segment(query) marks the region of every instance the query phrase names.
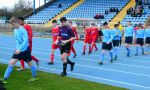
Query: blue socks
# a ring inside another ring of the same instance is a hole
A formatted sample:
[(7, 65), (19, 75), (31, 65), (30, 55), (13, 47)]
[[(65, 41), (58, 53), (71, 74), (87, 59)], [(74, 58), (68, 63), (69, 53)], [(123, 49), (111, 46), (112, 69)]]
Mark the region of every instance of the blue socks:
[(136, 46), (136, 53), (138, 56), (138, 46)]
[(12, 71), (14, 66), (13, 65), (9, 65), (6, 70), (4, 75), (4, 79), (8, 79)]
[(113, 54), (112, 50), (110, 51), (109, 52), (111, 59), (113, 59)]
[(118, 47), (114, 47), (114, 55), (116, 58), (118, 51)]
[(32, 74), (33, 77), (36, 78), (36, 67), (34, 66), (30, 66), (30, 67)]
[(104, 59), (104, 53), (101, 52), (101, 61), (105, 60)]

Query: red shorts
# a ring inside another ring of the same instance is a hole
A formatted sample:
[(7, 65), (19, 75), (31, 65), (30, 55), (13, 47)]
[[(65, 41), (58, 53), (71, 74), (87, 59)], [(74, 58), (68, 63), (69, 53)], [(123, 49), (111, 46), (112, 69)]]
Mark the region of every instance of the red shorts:
[(84, 44), (85, 43), (91, 44), (91, 39), (89, 38), (85, 38), (84, 40)]
[(97, 39), (98, 38), (92, 38), (91, 41), (92, 43), (96, 43)]
[(59, 48), (59, 46), (55, 44), (52, 44), (52, 47), (50, 48), (55, 49)]

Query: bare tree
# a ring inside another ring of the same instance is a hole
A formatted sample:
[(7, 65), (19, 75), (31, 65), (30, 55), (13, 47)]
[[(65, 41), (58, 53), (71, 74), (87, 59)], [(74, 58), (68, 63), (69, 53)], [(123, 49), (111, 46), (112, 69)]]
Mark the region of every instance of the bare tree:
[(31, 11), (32, 11), (32, 5), (31, 1), (27, 0), (18, 0), (17, 4), (16, 2), (15, 4), (13, 10), (12, 8), (13, 13), (11, 14), (14, 16), (18, 16), (16, 17), (21, 16), (22, 16)]

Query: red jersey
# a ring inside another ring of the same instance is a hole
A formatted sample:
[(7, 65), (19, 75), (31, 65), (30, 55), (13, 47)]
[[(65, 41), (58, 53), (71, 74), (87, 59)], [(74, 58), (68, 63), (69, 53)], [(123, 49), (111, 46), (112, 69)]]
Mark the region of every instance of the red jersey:
[(90, 28), (91, 30), (91, 38), (96, 39), (98, 36), (98, 28), (97, 28), (93, 27), (95, 28)]
[(85, 39), (87, 39), (91, 37), (91, 32), (90, 28), (86, 28), (85, 31)]
[(28, 34), (29, 42), (32, 42), (32, 39), (33, 35), (31, 26), (27, 24), (25, 24), (24, 27), (26, 30)]
[(53, 42), (55, 42), (56, 41), (58, 36), (59, 36), (59, 27), (54, 27), (56, 28), (52, 28), (52, 34)]
[(72, 27), (72, 30), (74, 33), (77, 41), (79, 39), (78, 36), (78, 34), (75, 27)]

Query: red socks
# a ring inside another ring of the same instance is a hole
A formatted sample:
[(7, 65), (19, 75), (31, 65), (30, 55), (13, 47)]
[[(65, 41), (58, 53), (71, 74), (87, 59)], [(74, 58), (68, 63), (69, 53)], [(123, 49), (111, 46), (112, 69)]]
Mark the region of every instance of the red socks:
[(54, 54), (51, 54), (50, 57), (51, 62), (54, 62)]
[(33, 56), (31, 56), (32, 60), (34, 60), (36, 62), (40, 61), (39, 60)]

